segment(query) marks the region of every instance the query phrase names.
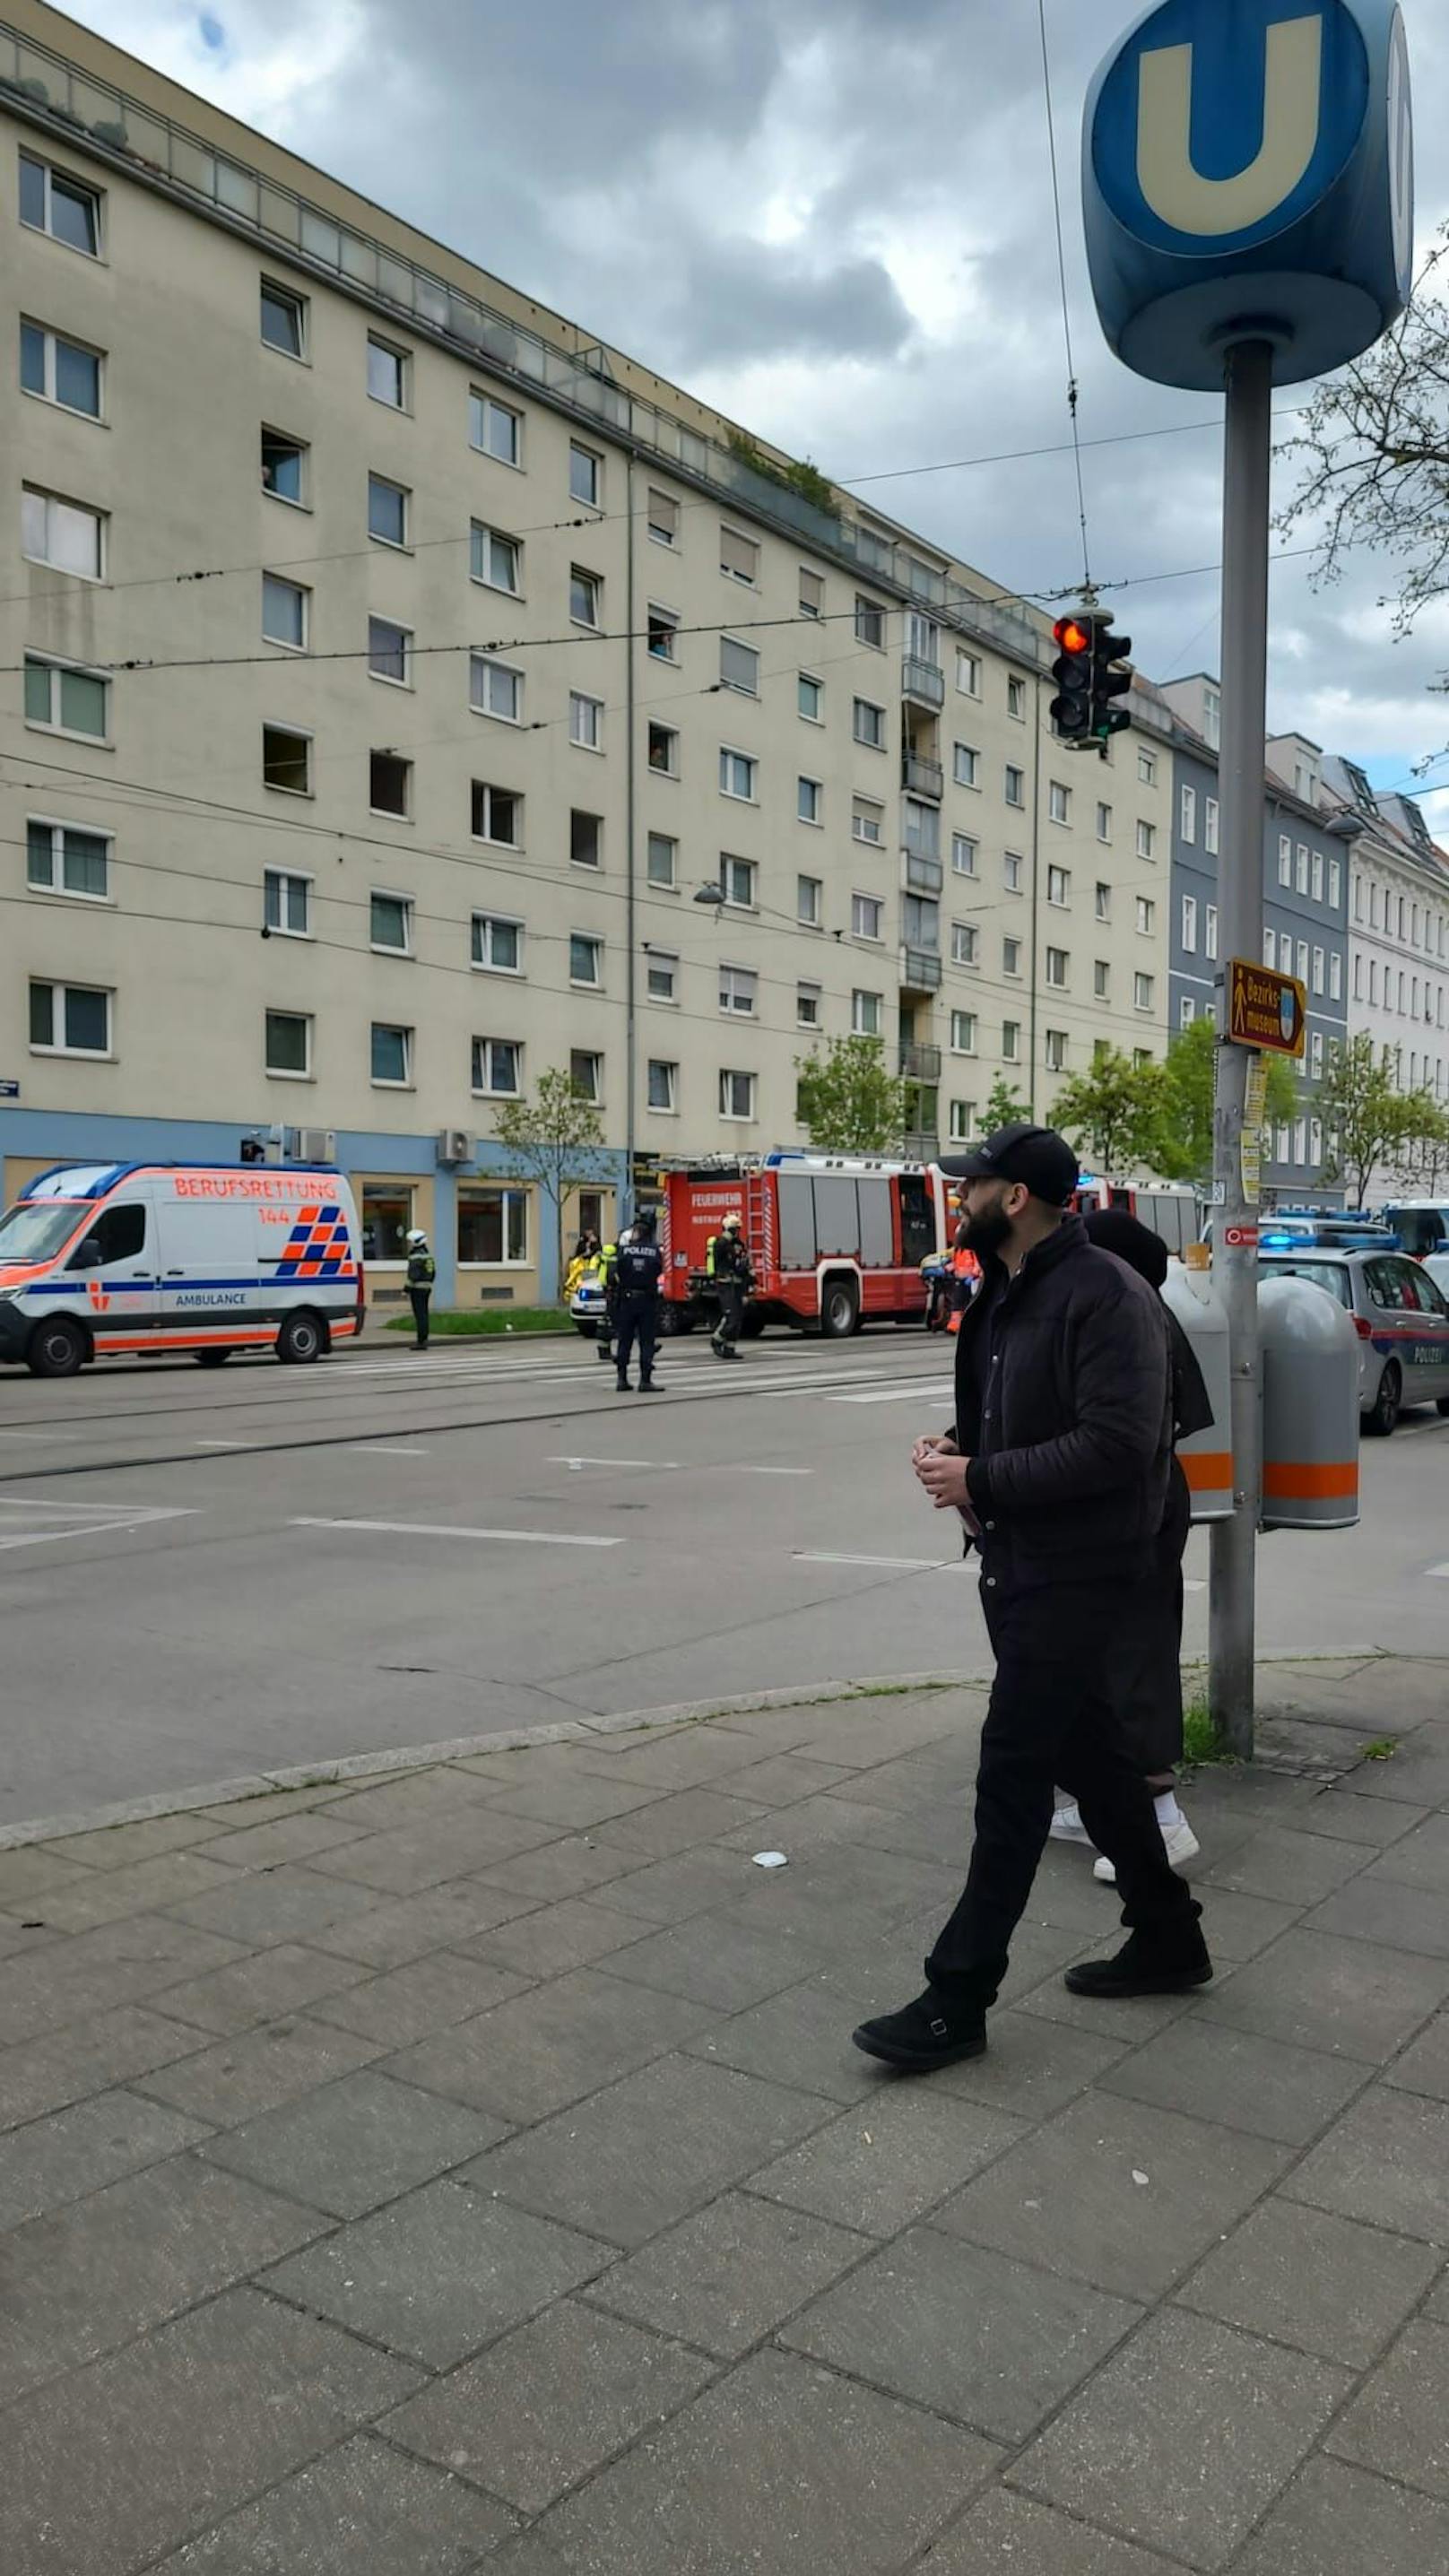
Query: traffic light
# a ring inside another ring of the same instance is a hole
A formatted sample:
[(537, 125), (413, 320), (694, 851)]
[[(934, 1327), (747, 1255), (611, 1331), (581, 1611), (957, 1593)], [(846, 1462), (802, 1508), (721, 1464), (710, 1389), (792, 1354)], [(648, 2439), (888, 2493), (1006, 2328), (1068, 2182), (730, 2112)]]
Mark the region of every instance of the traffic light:
[(1094, 619), (1091, 655), (1089, 738), (1098, 746), (1104, 757), (1111, 736), (1130, 727), (1131, 717), (1126, 708), (1115, 706), (1113, 702), (1129, 693), (1134, 676), (1128, 660), (1131, 650), (1131, 638), (1115, 635), (1109, 618)]
[(1077, 744), (1088, 743), (1092, 725), (1093, 661), (1098, 621), (1088, 613), (1066, 615), (1056, 621), (1052, 632), (1059, 651), (1051, 672), (1059, 690), (1051, 705), (1050, 714), (1062, 740)]

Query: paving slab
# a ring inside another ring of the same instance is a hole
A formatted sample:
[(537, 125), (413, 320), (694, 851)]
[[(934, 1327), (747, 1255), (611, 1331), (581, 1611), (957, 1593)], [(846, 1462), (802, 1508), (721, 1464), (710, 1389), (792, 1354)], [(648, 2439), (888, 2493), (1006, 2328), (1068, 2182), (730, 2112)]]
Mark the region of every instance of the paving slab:
[[(1435, 2017), (1401, 2055), (1383, 2070), (1383, 2081), (1388, 2085), (1449, 2102), (1449, 2013), (1441, 2013)], [(4, 2063), (0, 2060), (0, 2094), (3, 2090)]]
[(610, 1953), (636, 1942), (641, 1935), (638, 1920), (594, 1904), (587, 1897), (575, 1897), (540, 1906), (457, 1944), (464, 1954), (540, 1982), (604, 1960)]
[(33, 1900), (33, 1912), (51, 1930), (76, 1933), (130, 1916), (160, 1911), (182, 1900), (204, 1897), (209, 1891), (227, 1889), (234, 1875), (206, 1852), (177, 1849), (109, 1871), (87, 1870), (64, 1887), (51, 1887)]
[(381, 2044), (304, 2017), (276, 2022), (215, 2043), (176, 2062), (133, 2078), (133, 2088), (154, 2100), (165, 2102), (218, 2130), (236, 2126), (299, 2096), (311, 2094), (383, 2055)]
[(378, 1902), (372, 1888), (323, 1875), (303, 1864), (288, 1863), (266, 1873), (227, 1873), (227, 1884), (172, 1905), (169, 1910), (175, 1921), (229, 1938), (250, 1948), (307, 1941)]
[(1449, 1812), (1429, 1816), (1392, 1842), (1367, 1873), (1375, 1880), (1385, 1879), (1440, 1892), (1449, 1880)]
[[(706, 1844), (649, 1862), (638, 1850), (628, 1855), (627, 1870), (597, 1885), (597, 1900), (605, 1909), (618, 1910), (649, 1924), (669, 1925), (724, 1905), (748, 1891), (752, 1864), (747, 1854)], [(624, 1852), (615, 1852), (615, 1858), (626, 1859)]]
[(351, 2219), (463, 2161), (503, 2133), (502, 2124), (368, 2068), (214, 2137), (203, 2151), (209, 2159), (336, 2216)]
[(1422, 2318), (1407, 2328), (1326, 2437), (1328, 2450), (1365, 2468), (1449, 2502), (1449, 2325)]
[(1025, 2124), (1007, 2114), (905, 2082), (879, 2089), (864, 2103), (834, 2118), (807, 2142), (752, 2176), (753, 2191), (869, 2235), (890, 2237), (955, 2191), (963, 2181), (1026, 2135)]
[(161, 1990), (205, 1969), (231, 1962), (242, 1955), (241, 1944), (161, 1917), (132, 1917), (95, 1932), (49, 1943), (38, 1954), (8, 1961), (0, 1987), (0, 2048), (157, 1996)]
[(1352, 1786), (1336, 1785), (1319, 1793), (1309, 1804), (1296, 1811), (1294, 1829), (1363, 1844), (1391, 1848), (1423, 1821), (1429, 1809), (1409, 1803), (1401, 1804), (1383, 1798), (1361, 1796)]
[(0, 2130), (33, 2119), (116, 2084), (145, 2075), (204, 2046), (203, 2036), (141, 2006), (123, 2007), (0, 2052)]
[(413, 1897), (380, 1902), (370, 1909), (319, 1928), (311, 1936), (311, 1946), (383, 1971), (440, 1948), (456, 1948), (496, 1927), (524, 1917), (534, 1909), (537, 1899), (467, 1879), (446, 1882)]
[(359, 1984), (349, 1981), (343, 1991), (330, 1993), (316, 2005), (316, 2017), (396, 2050), (470, 2018), (521, 1991), (529, 1981), (519, 1975), (441, 1950)]
[(120, 2089), (97, 2095), (0, 2136), (0, 2234), (43, 2212), (100, 2188), (127, 2173), (160, 2161), (210, 2134), (204, 2122)]
[(536, 2121), (661, 2055), (693, 2035), (709, 2017), (707, 2006), (585, 1969), (523, 1994), (398, 2054), (388, 2068), (399, 2079), (487, 2112), (510, 2125)]
[(1441, 2245), (1449, 2245), (1449, 2105), (1378, 2085), (1350, 2108), (1282, 2185), (1287, 2196)]
[(394, 1896), (413, 1894), (444, 1881), (478, 1875), (490, 1860), (506, 1860), (556, 1839), (561, 1829), (517, 1816), (499, 1814), (495, 1801), (463, 1800), (460, 1813), (432, 1814), (364, 1836), (335, 1851), (315, 1854), (309, 1868), (354, 1886)]
[(873, 2240), (738, 2190), (727, 2193), (612, 2268), (590, 2285), (589, 2302), (666, 2334), (678, 2335), (723, 2359), (735, 2359), (873, 2249)]
[(1176, 2303), (1359, 2371), (1369, 2369), (1427, 2291), (1439, 2268), (1439, 2255), (1428, 2246), (1275, 2196), (1260, 2204), (1175, 2293)]
[(491, 1812), (516, 1815), (572, 1831), (580, 1831), (669, 1800), (670, 1792), (662, 1787), (618, 1775), (617, 1768), (607, 1775), (582, 1769), (572, 1761), (568, 1767), (550, 1766), (539, 1772), (530, 1773), (530, 1756), (521, 1757), (516, 1786), (500, 1788), (490, 1807)]
[(468, 2476), (527, 2515), (538, 2513), (636, 2439), (677, 2413), (715, 2374), (715, 2364), (682, 2344), (563, 2298), (538, 2317), (506, 2335), (485, 2354), (443, 2378), (383, 2421), (393, 2441)]
[(536, 2310), (593, 2278), (615, 2260), (615, 2249), (446, 2180), (409, 2193), (386, 2208), (343, 2229), (264, 2275), (264, 2285), (304, 2308), (437, 2370), (446, 2370)]
[(972, 2506), (919, 2563), (919, 2576), (990, 2576), (991, 2570), (1008, 2570), (1008, 2576), (1170, 2576), (1169, 2562), (1092, 2528), (1028, 2497), (997, 2487)]
[(1293, 2146), (1308, 2146), (1365, 2083), (1370, 2071), (1358, 2062), (1305, 2049), (1193, 2015), (1181, 2018), (1107, 2070), (1098, 2079), (1102, 2089)]
[(155, 1815), (130, 1824), (111, 1826), (49, 1841), (42, 1847), (49, 1856), (99, 1870), (114, 1870), (131, 1863), (150, 1859), (179, 1847), (190, 1849), (215, 1847), (210, 1856), (220, 1858), (222, 1837), (217, 1822), (192, 1811)]
[(1231, 1977), (1206, 1989), (1195, 2007), (1209, 2018), (1274, 2039), (1378, 2065), (1395, 2055), (1449, 1995), (1449, 1964), (1357, 1940), (1296, 1929), (1284, 1934), (1268, 1953), (1237, 1968)]
[(756, 2006), (710, 2022), (700, 2034), (685, 2044), (687, 2054), (707, 2056), (718, 2063), (846, 2103), (872, 2094), (875, 2070), (851, 2043), (850, 2032), (859, 2016), (859, 2002), (844, 1982), (818, 1971)]
[(1204, 1874), (1204, 1903), (1211, 1904), (1206, 1890), (1215, 1886), (1300, 1907), (1322, 1900), (1378, 1856), (1377, 1843), (1359, 1844), (1300, 1831), (1282, 1822), (1261, 1831)]
[(417, 2383), (418, 2372), (247, 2288), (239, 2288), (121, 2351), (21, 2398), (5, 2416), (7, 2473), (0, 2485), (0, 2564), (28, 2576), (136, 2576), (136, 2572), (405, 2397)]
[(1013, 2466), (1012, 2483), (1147, 2548), (1157, 2548), (1203, 2572), (1225, 2569), (1315, 2442), (1353, 2381), (1347, 2371), (1301, 2356), (1288, 2369), (1278, 2348), (1208, 2320), (1169, 2310), (1150, 2319)]
[(1442, 1960), (1449, 1959), (1449, 1908), (1445, 1905), (1443, 1883), (1437, 1889), (1426, 1883), (1406, 1884), (1373, 1871), (1352, 1881), (1304, 1919), (1303, 1928), (1309, 1935), (1322, 1931)]
[(743, 2010), (799, 1982), (812, 1962), (788, 1936), (754, 1922), (732, 1922), (717, 1914), (704, 1914), (637, 1940), (608, 1958), (608, 1975), (673, 1993), (725, 2013)]
[(170, 1986), (158, 2007), (205, 2034), (234, 2035), (303, 2008), (365, 1978), (362, 1966), (286, 1941), (197, 1978)]
[(1234, 2576), (1376, 2576), (1398, 2570), (1400, 2576), (1449, 2576), (1449, 2508), (1331, 2458), (1311, 2459), (1292, 2482), (1239, 2561)]
[(525, 1907), (587, 1894), (640, 1869), (641, 1854), (612, 1847), (586, 1835), (570, 1835), (546, 1843), (506, 1861), (484, 1861), (478, 1871), (479, 1883), (516, 1899), (512, 1912), (521, 1913)]
[(365, 2568), (386, 2576), (465, 2576), (516, 2527), (516, 2517), (454, 2476), (403, 2455), (371, 2434), (360, 2434), (160, 2563), (153, 2576), (355, 2576)]

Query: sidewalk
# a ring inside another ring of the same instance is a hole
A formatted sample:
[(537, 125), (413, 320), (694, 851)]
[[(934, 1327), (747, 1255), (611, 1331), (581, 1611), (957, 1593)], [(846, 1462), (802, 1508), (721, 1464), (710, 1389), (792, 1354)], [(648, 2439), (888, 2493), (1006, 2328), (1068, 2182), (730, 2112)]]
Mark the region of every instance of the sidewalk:
[(750, 1710), (342, 1779), (0, 1850), (0, 2563), (13, 2576), (743, 2576), (1161, 2575), (1181, 2567), (1251, 2576), (1449, 2575), (1449, 1663), (1383, 1659), (1267, 1668), (1263, 1766), (1201, 1774), (1186, 1793), (1218, 1979), (1200, 1998), (1099, 2006), (1067, 1995), (1062, 1967), (1118, 1938), (1116, 1906), (1078, 1850), (1048, 1851), (986, 2058), (919, 2084), (890, 2079), (851, 2048), (854, 2021), (915, 1991), (925, 1941), (962, 1877), (980, 1689), (919, 1689)]

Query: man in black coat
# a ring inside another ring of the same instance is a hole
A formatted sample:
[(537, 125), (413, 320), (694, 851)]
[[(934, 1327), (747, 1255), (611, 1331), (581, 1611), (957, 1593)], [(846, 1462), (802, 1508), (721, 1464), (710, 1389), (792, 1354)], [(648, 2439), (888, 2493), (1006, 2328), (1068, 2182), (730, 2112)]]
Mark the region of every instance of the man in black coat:
[(1191, 1892), (1171, 1870), (1112, 1680), (1113, 1658), (1151, 1615), (1148, 1566), (1166, 1508), (1171, 1452), (1170, 1354), (1162, 1304), (1142, 1280), (1092, 1244), (1068, 1205), (1079, 1176), (1075, 1154), (1055, 1131), (1018, 1122), (941, 1168), (964, 1182), (970, 1246), (982, 1263), (983, 1279), (956, 1340), (956, 1422), (946, 1436), (917, 1441), (914, 1470), (937, 1508), (958, 1510), (982, 1557), (981, 1600), (998, 1666), (982, 1737), (972, 1855), (965, 1890), (926, 1962), (927, 1991), (903, 2010), (865, 2022), (853, 2036), (862, 2050), (899, 2068), (922, 2073), (983, 2051), (986, 2010), (995, 2000), (1051, 1823), (1055, 1781), (1074, 1793), (1091, 1839), (1115, 1864), (1129, 1939), (1118, 1955), (1067, 1970), (1073, 1992), (1110, 1997), (1177, 1992), (1207, 1982), (1212, 1972)]
[(651, 1211), (637, 1218), (630, 1238), (618, 1247), (609, 1278), (613, 1294), (617, 1343), (617, 1392), (629, 1391), (628, 1367), (637, 1339), (640, 1370), (640, 1392), (658, 1392), (653, 1374), (664, 1261), (655, 1241), (656, 1221)]

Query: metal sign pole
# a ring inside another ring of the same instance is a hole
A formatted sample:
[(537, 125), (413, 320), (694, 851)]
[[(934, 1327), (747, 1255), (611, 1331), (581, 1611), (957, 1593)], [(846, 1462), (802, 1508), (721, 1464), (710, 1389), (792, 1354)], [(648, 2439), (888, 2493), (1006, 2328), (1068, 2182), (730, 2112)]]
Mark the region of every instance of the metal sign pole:
[[(1262, 956), (1262, 895), (1273, 346), (1267, 339), (1238, 341), (1227, 353), (1222, 609), (1220, 930), (1222, 956), (1256, 960)], [(1219, 1185), (1214, 1266), (1229, 1325), (1235, 1508), (1231, 1519), (1213, 1524), (1211, 1539), (1209, 1702), (1214, 1722), (1235, 1753), (1250, 1758), (1254, 1744), (1255, 1553), (1261, 1506), (1262, 1454), (1261, 1378), (1257, 1299), (1259, 1203), (1255, 1155), (1242, 1151), (1253, 1051), (1219, 1036), (1214, 1131), (1214, 1178)]]

